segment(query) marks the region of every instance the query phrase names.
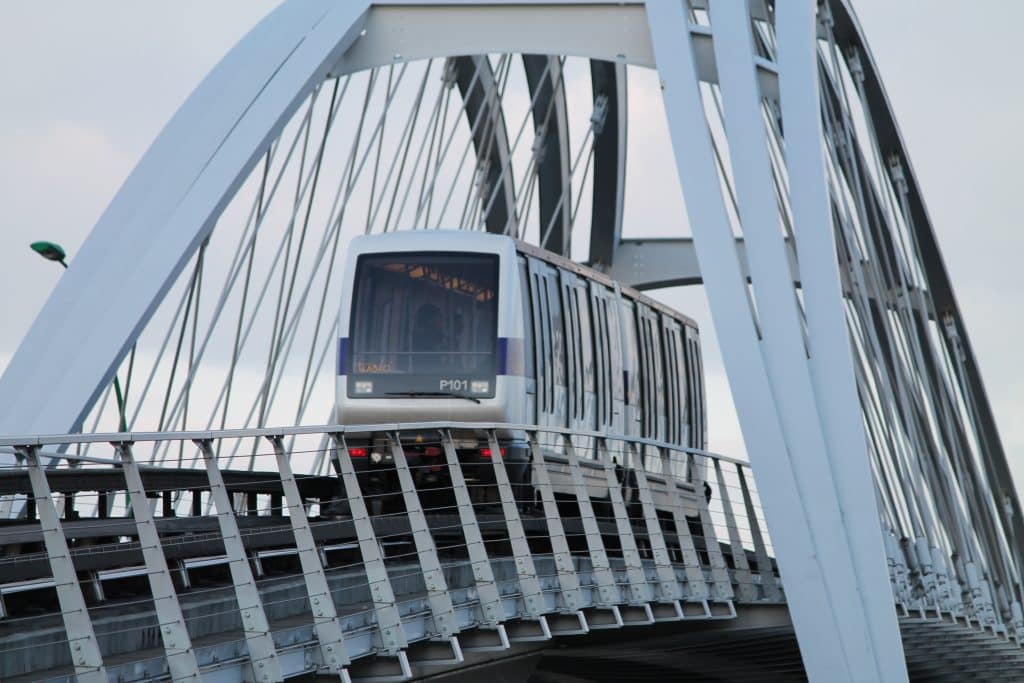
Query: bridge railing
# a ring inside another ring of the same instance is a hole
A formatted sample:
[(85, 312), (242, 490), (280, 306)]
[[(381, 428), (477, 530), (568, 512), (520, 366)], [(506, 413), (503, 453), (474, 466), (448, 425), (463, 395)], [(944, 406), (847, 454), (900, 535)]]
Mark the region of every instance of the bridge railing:
[(782, 603), (783, 596), (753, 478), (746, 462), (647, 439), (524, 425), (451, 423), (423, 423), (182, 432), (72, 435), (0, 438), (0, 446), (16, 453), (16, 464), (0, 469), (0, 494), (19, 499), (21, 513), (0, 527), (0, 679), (21, 675), (102, 680), (127, 658), (135, 670), (184, 676), (232, 665), (261, 681), (314, 669), (344, 674), (357, 665), (406, 676), (418, 667), (460, 662), (466, 649), (505, 649), (519, 641), (671, 620), (732, 618), (738, 603)]

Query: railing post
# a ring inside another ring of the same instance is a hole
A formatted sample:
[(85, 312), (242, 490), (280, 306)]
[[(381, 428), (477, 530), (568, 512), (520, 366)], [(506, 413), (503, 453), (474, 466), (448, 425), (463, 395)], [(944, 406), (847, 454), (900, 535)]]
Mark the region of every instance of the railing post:
[(492, 455), (491, 459), (513, 554), (525, 611), (525, 617), (541, 622), (546, 632), (546, 622), (543, 615), (545, 610), (544, 599), (526, 536), (496, 436), (493, 430), (489, 430), (487, 434), (488, 444)]
[(179, 600), (174, 586), (138, 466), (134, 459), (131, 444), (126, 441), (113, 444), (121, 462), (142, 552), (169, 671), (172, 681), (201, 680), (199, 669)]
[(591, 561), (594, 580), (600, 599), (594, 602), (604, 607), (613, 607), (622, 600), (618, 591), (601, 535), (587, 487), (570, 435), (564, 435), (564, 445), (581, 517), (581, 521)]
[(376, 535), (343, 435), (337, 432), (333, 437), (336, 443), (333, 456), (344, 485), (345, 492), (350, 505), (353, 523), (360, 549), (378, 627), (379, 647), (387, 654), (397, 658), (403, 671), (411, 678), (411, 673), (405, 649), (408, 645), (393, 589)]
[(560, 587), (565, 611), (578, 612), (582, 606), (579, 578), (573, 561), (562, 521), (552, 487), (546, 463), (535, 432), (528, 432), (527, 436), (531, 452), (534, 478), (537, 484), (537, 489), (540, 494)]
[(731, 554), (733, 558), (734, 573), (738, 587), (737, 593), (740, 600), (747, 602), (755, 601), (758, 597), (753, 582), (748, 560), (738, 528), (727, 485), (724, 478), (721, 464), (717, 458), (711, 458), (718, 485), (718, 493), (721, 501), (730, 540)]
[(770, 558), (760, 529), (760, 525), (746, 479), (743, 465), (736, 463), (736, 467), (749, 525), (758, 565), (758, 571), (761, 581), (762, 588), (767, 599), (777, 602), (782, 600), (781, 590), (775, 578)]
[(641, 505), (658, 579), (659, 602), (673, 603), (679, 618), (683, 615), (679, 601), (681, 597), (681, 590), (669, 557), (664, 535), (656, 512), (645, 471), (635, 444), (629, 443), (628, 448), (629, 458), (626, 467), (631, 467), (637, 482), (637, 492)]
[(451, 481), (456, 504), (466, 543), (484, 624), (499, 630), (502, 643), (507, 641), (500, 622), (504, 621), (504, 613), (491, 564), (488, 558), (486, 548), (461, 466), (449, 430), (441, 430), (441, 438)]
[(203, 456), (210, 486), (210, 495), (218, 520), (240, 613), (254, 678), (263, 681), (279, 681), (283, 677), (275, 646), (262, 600), (245, 550), (232, 504), (209, 439), (194, 440)]
[(274, 450), (279, 474), (292, 528), (306, 590), (313, 618), (313, 624), (319, 645), (323, 665), (344, 681), (348, 681), (348, 674), (345, 668), (350, 662), (332, 594), (308, 519), (289, 459), (280, 436), (267, 436)]
[(708, 588), (704, 574), (684, 510), (682, 494), (676, 485), (676, 481), (671, 472), (671, 466), (669, 454), (665, 448), (657, 447), (658, 452), (663, 464), (664, 475), (672, 506), (672, 515), (683, 560), (684, 570), (687, 580), (688, 598), (693, 601), (704, 603), (706, 608), (706, 603), (709, 598)]
[(711, 567), (711, 573), (714, 590), (713, 599), (721, 601), (731, 601), (734, 597), (732, 586), (724, 556), (715, 531), (713, 522), (710, 515), (709, 502), (703, 493), (704, 478), (696, 480), (698, 513), (704, 537), (706, 549)]
[(45, 468), (39, 463), (37, 446), (30, 446), (16, 450), (18, 455), (26, 461), (33, 496), (60, 608), (76, 678), (81, 683), (105, 683), (108, 679), (90, 615), (86, 606), (67, 543), (45, 474)]
[(437, 638), (451, 642), (455, 660), (461, 662), (462, 658), (456, 635), (458, 631), (453, 606), (436, 548), (398, 433), (394, 432), (387, 435), (401, 490), (420, 566), (423, 573), (431, 613)]
[(637, 606), (644, 605), (652, 600), (654, 596), (643, 568), (632, 527), (622, 495), (621, 483), (618, 479), (615, 467), (608, 452), (607, 439), (599, 438), (597, 444), (599, 453), (602, 458), (610, 500), (614, 515), (630, 589), (630, 604)]

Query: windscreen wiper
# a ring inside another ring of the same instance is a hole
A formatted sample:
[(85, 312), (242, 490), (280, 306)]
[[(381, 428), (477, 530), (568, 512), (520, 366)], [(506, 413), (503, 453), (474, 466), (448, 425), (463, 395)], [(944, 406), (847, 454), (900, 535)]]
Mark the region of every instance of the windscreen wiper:
[(471, 401), (479, 405), (482, 402), (477, 398), (472, 396), (450, 392), (434, 391), (412, 391), (410, 392), (386, 392), (385, 395), (389, 396), (412, 397), (450, 397), (463, 399)]

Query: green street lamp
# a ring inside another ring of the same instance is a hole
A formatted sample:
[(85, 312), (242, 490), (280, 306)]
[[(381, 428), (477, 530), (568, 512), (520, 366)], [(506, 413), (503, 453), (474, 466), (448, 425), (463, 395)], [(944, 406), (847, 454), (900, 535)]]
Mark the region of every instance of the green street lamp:
[(47, 241), (38, 241), (32, 243), (30, 246), (32, 250), (39, 254), (44, 258), (48, 260), (59, 262), (64, 268), (68, 267), (66, 261), (66, 253), (62, 247), (55, 243)]
[[(37, 241), (30, 244), (30, 248), (44, 258), (48, 260), (60, 263), (66, 270), (68, 266), (66, 260), (66, 252), (61, 246), (53, 242), (45, 241)], [(121, 432), (127, 432), (127, 426), (126, 422), (124, 400), (118, 377), (117, 378), (116, 372), (113, 381), (113, 385), (119, 413), (119, 428)]]

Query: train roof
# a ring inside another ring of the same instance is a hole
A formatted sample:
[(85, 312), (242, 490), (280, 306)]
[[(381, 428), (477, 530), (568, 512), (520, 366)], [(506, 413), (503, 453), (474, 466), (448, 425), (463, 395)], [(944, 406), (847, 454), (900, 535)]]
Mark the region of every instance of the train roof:
[(440, 238), (454, 239), (458, 241), (480, 245), (484, 242), (495, 240), (512, 242), (519, 253), (528, 255), (581, 276), (601, 283), (609, 287), (618, 286), (623, 295), (633, 300), (641, 302), (660, 312), (678, 320), (684, 324), (695, 329), (699, 329), (697, 323), (690, 317), (654, 299), (631, 287), (619, 283), (600, 271), (525, 242), (503, 235), (473, 231), (439, 230), (417, 230), (415, 231), (400, 231), (371, 235), (365, 235), (354, 238), (352, 245), (359, 251), (364, 251), (363, 242), (393, 242), (400, 243), (402, 236), (414, 234), (421, 238), (429, 234), (436, 235)]

